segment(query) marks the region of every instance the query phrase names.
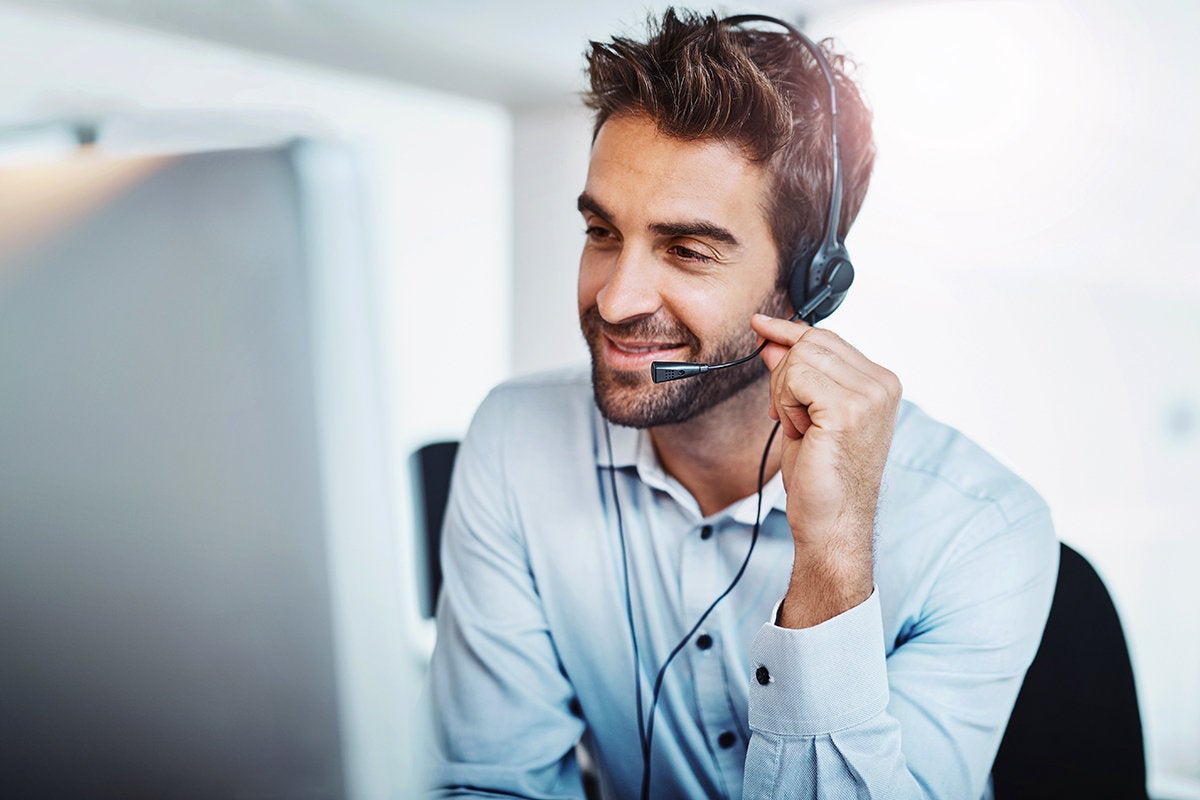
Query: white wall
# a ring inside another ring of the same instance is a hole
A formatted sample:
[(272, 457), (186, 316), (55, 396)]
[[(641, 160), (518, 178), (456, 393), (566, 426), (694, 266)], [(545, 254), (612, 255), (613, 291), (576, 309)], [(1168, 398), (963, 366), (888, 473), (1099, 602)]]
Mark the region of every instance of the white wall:
[(513, 199), (514, 246), (512, 300), (512, 352), (514, 372), (523, 373), (587, 363), (588, 353), (578, 326), (576, 283), (584, 227), (575, 204), (585, 182), (591, 137), (591, 121), (580, 104), (566, 107), (520, 109), (513, 113)]
[[(1061, 537), (1091, 558), (1114, 594), (1130, 640), (1147, 739), (1151, 789), (1161, 797), (1200, 797), (1200, 614), (1190, 588), (1200, 561), (1200, 530), (1200, 314), (1200, 191), (1200, 158), (1194, 148), (1200, 113), (1200, 58), (1193, 46), (1200, 13), (1170, 0), (958, 2), (882, 3), (816, 18), (812, 33), (835, 36), (862, 64), (861, 76), (875, 113), (879, 156), (871, 193), (848, 243), (857, 267), (857, 285), (829, 325), (902, 377), (909, 398), (973, 436), (1030, 480), (1049, 500)], [(587, 118), (578, 109), (516, 114), (515, 215), (518, 227), (515, 272), (514, 363), (518, 371), (586, 361), (574, 317), (574, 270), (581, 242), (572, 206), (586, 175)], [(551, 226), (572, 225), (573, 239)]]

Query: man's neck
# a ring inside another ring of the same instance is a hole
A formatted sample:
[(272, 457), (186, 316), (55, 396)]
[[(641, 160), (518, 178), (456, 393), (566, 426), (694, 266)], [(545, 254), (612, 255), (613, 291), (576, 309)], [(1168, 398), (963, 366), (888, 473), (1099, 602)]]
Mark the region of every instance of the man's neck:
[[(664, 470), (681, 483), (695, 498), (703, 515), (708, 516), (757, 491), (762, 452), (774, 423), (768, 416), (768, 381), (766, 376), (717, 406), (686, 422), (652, 428), (649, 432)], [(768, 460), (764, 480), (769, 480), (780, 468), (779, 445), (774, 443)]]

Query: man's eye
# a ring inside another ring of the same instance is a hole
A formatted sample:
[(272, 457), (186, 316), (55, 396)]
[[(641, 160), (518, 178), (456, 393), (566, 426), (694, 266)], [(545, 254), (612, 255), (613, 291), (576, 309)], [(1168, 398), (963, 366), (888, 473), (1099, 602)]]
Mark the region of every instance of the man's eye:
[(596, 240), (603, 240), (611, 238), (613, 236), (612, 232), (605, 228), (598, 226), (588, 226), (585, 230), (585, 234), (588, 238)]
[(669, 250), (670, 253), (684, 260), (705, 263), (712, 261), (711, 257), (703, 254), (681, 245), (674, 245)]

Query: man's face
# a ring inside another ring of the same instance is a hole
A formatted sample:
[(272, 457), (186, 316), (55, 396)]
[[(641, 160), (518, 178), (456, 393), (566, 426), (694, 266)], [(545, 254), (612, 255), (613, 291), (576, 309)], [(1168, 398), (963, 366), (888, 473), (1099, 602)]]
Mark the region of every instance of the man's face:
[(591, 351), (596, 401), (607, 418), (618, 424), (643, 428), (684, 421), (710, 409), (763, 376), (765, 368), (760, 360), (686, 380), (654, 384), (650, 376), (650, 363), (659, 360), (719, 363), (749, 354), (758, 342), (748, 323), (753, 311), (783, 315), (788, 301), (778, 286), (777, 253), (765, 213), (769, 178), (765, 169), (747, 160), (733, 144), (712, 140), (688, 141), (662, 136), (647, 116), (610, 117), (595, 139), (580, 208), (588, 232), (579, 267), (578, 297), (581, 325)]

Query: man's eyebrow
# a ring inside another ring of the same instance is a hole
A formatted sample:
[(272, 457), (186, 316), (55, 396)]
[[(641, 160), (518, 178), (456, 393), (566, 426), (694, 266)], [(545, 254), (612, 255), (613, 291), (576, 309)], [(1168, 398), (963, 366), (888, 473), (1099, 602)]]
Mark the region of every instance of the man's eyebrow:
[(740, 244), (738, 240), (729, 230), (708, 222), (700, 221), (693, 222), (669, 223), (654, 223), (649, 226), (652, 231), (662, 236), (707, 238), (735, 246)]
[(581, 193), (577, 201), (577, 208), (580, 213), (585, 213), (589, 212), (606, 220), (611, 220), (611, 215), (593, 198), (586, 192)]
[[(691, 221), (693, 222), (654, 223), (649, 226), (650, 230), (662, 236), (707, 238), (734, 246), (739, 246), (740, 242), (730, 231), (712, 223), (703, 221)], [(591, 213), (605, 220), (612, 220), (612, 215), (591, 196), (586, 192), (582, 192), (577, 201), (577, 208), (582, 213)]]

